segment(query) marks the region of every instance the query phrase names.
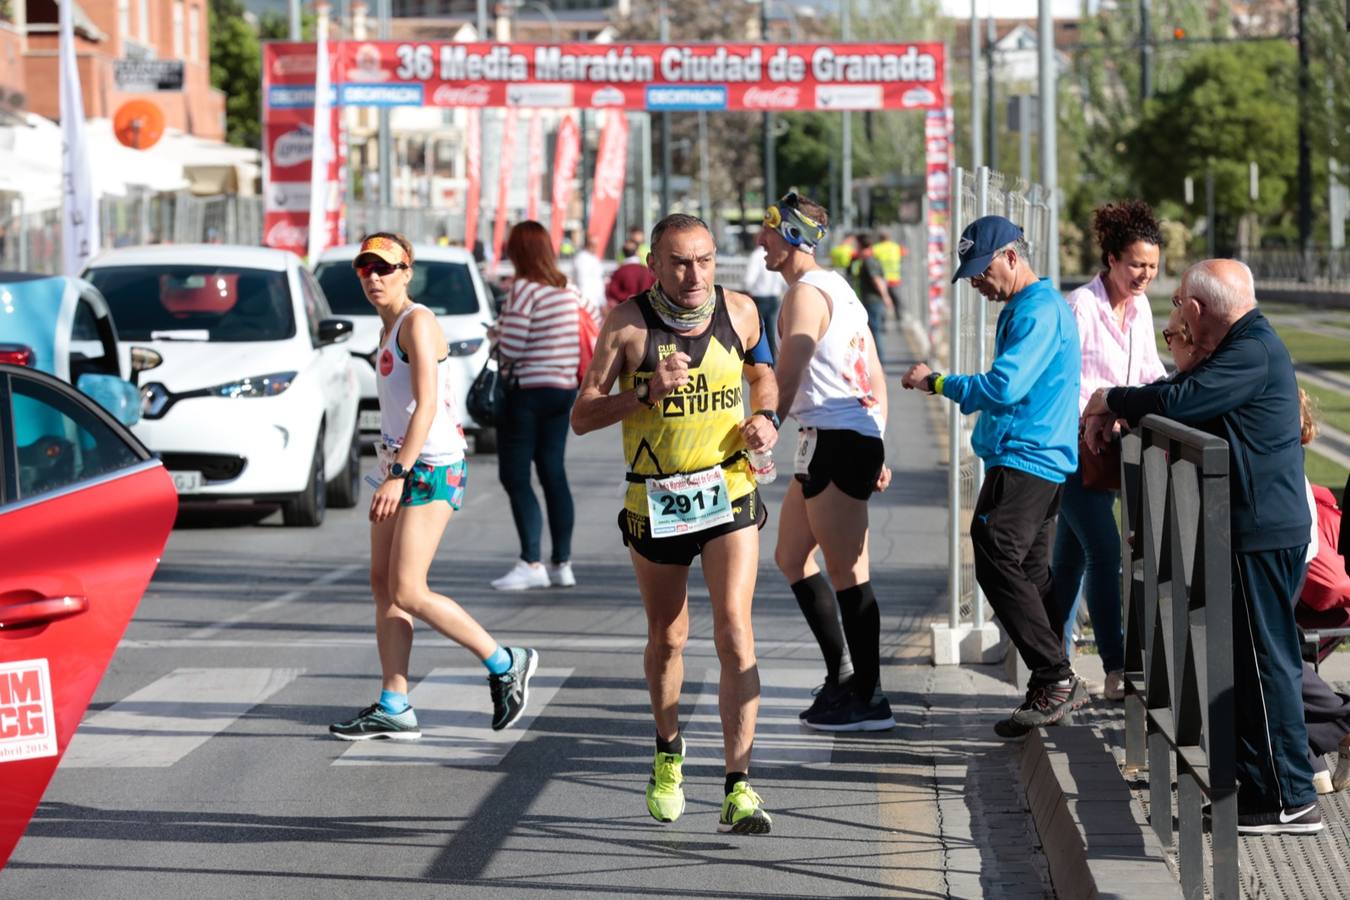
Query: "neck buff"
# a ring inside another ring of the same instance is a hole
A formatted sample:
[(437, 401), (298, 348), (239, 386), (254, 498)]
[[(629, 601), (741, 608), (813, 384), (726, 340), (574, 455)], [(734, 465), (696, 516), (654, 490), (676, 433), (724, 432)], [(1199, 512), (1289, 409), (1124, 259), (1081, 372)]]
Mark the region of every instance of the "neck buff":
[(690, 331), (708, 321), (712, 316), (716, 302), (716, 288), (712, 291), (706, 301), (695, 308), (683, 307), (669, 300), (661, 289), (658, 281), (652, 286), (647, 295), (654, 312), (665, 325), (674, 331), (683, 332)]

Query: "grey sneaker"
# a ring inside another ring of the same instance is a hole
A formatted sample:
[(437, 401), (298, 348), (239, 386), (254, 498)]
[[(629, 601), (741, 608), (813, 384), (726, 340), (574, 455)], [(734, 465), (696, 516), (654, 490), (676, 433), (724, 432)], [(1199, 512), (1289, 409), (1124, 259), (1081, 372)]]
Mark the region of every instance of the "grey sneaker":
[(362, 741), (376, 739), (383, 739), (406, 742), (419, 740), (422, 736), (415, 713), (411, 706), (399, 714), (388, 714), (377, 703), (364, 709), (353, 719), (330, 725), (330, 733), (338, 739), (349, 741)]
[(1068, 679), (1058, 683), (1030, 688), (1027, 693), (1025, 702), (1015, 710), (1010, 717), (995, 724), (994, 730), (1001, 738), (1019, 738), (1038, 727), (1057, 724), (1068, 714), (1082, 707), (1089, 698), (1085, 682), (1075, 674)]
[(492, 730), (502, 730), (514, 724), (527, 709), (529, 682), (537, 667), (538, 655), (535, 650), (527, 648), (507, 648), (512, 657), (512, 665), (507, 671), (499, 675), (489, 675), (488, 680), (494, 708)]

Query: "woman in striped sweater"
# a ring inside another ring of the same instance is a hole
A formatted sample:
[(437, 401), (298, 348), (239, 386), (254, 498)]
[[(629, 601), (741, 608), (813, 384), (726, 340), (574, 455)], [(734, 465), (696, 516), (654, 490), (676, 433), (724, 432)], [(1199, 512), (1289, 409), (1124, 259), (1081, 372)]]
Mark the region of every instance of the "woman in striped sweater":
[[(497, 590), (525, 590), (552, 586), (571, 587), (576, 584), (570, 561), (574, 508), (563, 462), (570, 412), (577, 393), (580, 350), (577, 314), (597, 315), (558, 269), (549, 233), (539, 222), (525, 221), (511, 229), (505, 251), (515, 270), (515, 278), (495, 328), (495, 339), (508, 384), (504, 418), (498, 425), (499, 478), (508, 495), (521, 547), (519, 560), (507, 574), (491, 583)], [(541, 550), (542, 518), (539, 503), (531, 484), (531, 463), (537, 472), (547, 508), (552, 553), (550, 566), (543, 566)]]

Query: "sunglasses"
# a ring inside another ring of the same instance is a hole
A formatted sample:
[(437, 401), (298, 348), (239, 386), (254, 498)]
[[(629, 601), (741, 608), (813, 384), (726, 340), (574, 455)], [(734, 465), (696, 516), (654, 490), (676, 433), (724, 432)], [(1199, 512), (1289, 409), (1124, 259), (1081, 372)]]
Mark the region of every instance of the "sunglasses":
[(392, 264), (381, 260), (360, 265), (355, 267), (360, 277), (365, 278), (375, 275), (382, 277), (386, 277), (398, 270), (409, 269), (408, 264), (404, 263)]

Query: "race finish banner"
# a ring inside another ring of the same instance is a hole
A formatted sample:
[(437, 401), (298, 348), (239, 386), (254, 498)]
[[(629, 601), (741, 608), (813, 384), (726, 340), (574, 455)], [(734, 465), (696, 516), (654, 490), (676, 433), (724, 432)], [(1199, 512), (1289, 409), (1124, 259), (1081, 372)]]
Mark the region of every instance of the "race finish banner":
[[(738, 110), (927, 110), (945, 107), (944, 47), (941, 43), (701, 44), (492, 43), (341, 41), (331, 44), (336, 67), (334, 104), (341, 106), (616, 108), (655, 111)], [(314, 104), (313, 47), (309, 44), (269, 43), (265, 45), (265, 103), (268, 109), (308, 108)], [(311, 61), (309, 71), (284, 60), (307, 56)]]

